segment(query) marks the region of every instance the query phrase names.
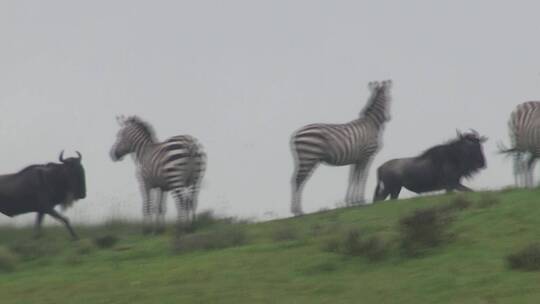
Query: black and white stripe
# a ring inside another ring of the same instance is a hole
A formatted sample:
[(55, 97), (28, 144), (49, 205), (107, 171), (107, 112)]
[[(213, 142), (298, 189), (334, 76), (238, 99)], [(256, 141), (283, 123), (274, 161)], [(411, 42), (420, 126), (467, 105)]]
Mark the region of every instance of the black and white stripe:
[(508, 124), (512, 148), (506, 151), (514, 153), (514, 171), (516, 186), (522, 186), (533, 187), (533, 169), (537, 158), (540, 157), (540, 102), (536, 101), (529, 101), (518, 105), (515, 110), (511, 113), (510, 119)]
[[(118, 138), (111, 151), (112, 160), (119, 160), (127, 154), (132, 154), (137, 167), (137, 175), (140, 184), (143, 201), (143, 213), (146, 229), (151, 223), (153, 214), (155, 214), (155, 228), (159, 230), (163, 228), (164, 221), (166, 192), (171, 191), (177, 204), (179, 223), (185, 223), (194, 220), (201, 180), (204, 174), (206, 166), (206, 156), (201, 146), (194, 137), (187, 135), (176, 136), (161, 142), (157, 142), (153, 130), (150, 125), (135, 116), (126, 119), (120, 118), (119, 122), (122, 127), (118, 134)], [(151, 190), (155, 190), (155, 199), (153, 203), (151, 196)]]
[(359, 118), (345, 124), (311, 124), (300, 129), (293, 134), (291, 140), (291, 146), (295, 163), (295, 168), (292, 179), (292, 193), (291, 212), (297, 215), (302, 213), (301, 200), (301, 193), (304, 184), (316, 167), (321, 163), (337, 166), (351, 165), (347, 194), (346, 199), (347, 204), (364, 203), (364, 192), (368, 169), (374, 156), (381, 146), (381, 136), (384, 125), (390, 119), (389, 112), (391, 80), (380, 82), (370, 82), (371, 96), (367, 104), (360, 114)]

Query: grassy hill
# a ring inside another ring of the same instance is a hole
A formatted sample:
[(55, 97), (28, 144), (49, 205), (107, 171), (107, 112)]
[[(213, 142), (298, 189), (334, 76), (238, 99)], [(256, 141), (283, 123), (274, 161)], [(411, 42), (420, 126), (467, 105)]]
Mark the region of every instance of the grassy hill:
[[(0, 290), (0, 303), (292, 303), (540, 303), (540, 272), (511, 270), (508, 266), (506, 256), (540, 239), (540, 190), (515, 190), (498, 193), (474, 193), (466, 196), (446, 195), (387, 202), (365, 207), (338, 209), (295, 218), (252, 224), (210, 220), (201, 221), (196, 232), (177, 241), (172, 226), (165, 235), (143, 236), (136, 224), (114, 223), (98, 227), (76, 227), (83, 240), (76, 242), (69, 241), (67, 233), (60, 227), (46, 228), (42, 240), (32, 240), (32, 229), (0, 228)], [(448, 230), (438, 247), (424, 249), (417, 257), (403, 253), (400, 219), (419, 209), (446, 205), (460, 200), (470, 202), (463, 210), (452, 212), (441, 224)], [(364, 240), (378, 240), (374, 259), (350, 248), (352, 230)], [(119, 241), (110, 248), (101, 248), (95, 245), (96, 237), (112, 236)]]

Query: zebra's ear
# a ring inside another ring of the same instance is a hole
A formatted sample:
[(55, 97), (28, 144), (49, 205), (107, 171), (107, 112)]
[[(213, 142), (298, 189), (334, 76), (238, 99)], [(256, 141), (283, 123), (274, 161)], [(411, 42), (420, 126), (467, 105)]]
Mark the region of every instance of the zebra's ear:
[(392, 81), (393, 80), (389, 79), (387, 80), (386, 80), (382, 82), (383, 84), (383, 86), (387, 87), (385, 88), (390, 88), (392, 85)]
[(372, 91), (378, 87), (379, 86), (378, 82), (374, 81), (368, 83), (368, 88)]
[(125, 118), (123, 116), (117, 115), (116, 118), (117, 121), (120, 126), (123, 126), (125, 122)]

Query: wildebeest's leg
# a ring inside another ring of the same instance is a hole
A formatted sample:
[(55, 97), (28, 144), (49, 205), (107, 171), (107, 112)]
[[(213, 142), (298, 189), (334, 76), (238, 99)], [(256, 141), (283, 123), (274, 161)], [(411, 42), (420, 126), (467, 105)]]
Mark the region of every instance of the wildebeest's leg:
[(52, 209), (46, 212), (46, 213), (64, 224), (70, 233), (73, 239), (78, 239), (78, 237), (77, 235), (72, 228), (70, 224), (68, 219), (57, 212), (56, 210)]
[(474, 191), (470, 188), (465, 186), (460, 183), (458, 183), (458, 184), (455, 188), (456, 190), (466, 192), (472, 192)]
[(155, 232), (158, 233), (162, 233), (165, 229), (165, 222), (164, 218), (166, 210), (166, 206), (167, 192), (163, 191), (160, 189), (156, 189), (155, 199), (155, 203), (157, 207), (157, 212), (155, 220), (156, 220), (155, 225)]
[(392, 189), (390, 191), (390, 196), (392, 200), (394, 199), (398, 199), (401, 189), (401, 186), (396, 187), (398, 188)]
[(42, 212), (38, 212), (37, 215), (34, 230), (34, 235), (37, 239), (38, 238), (41, 236), (41, 227), (44, 215), (44, 213)]
[(301, 203), (301, 199), (302, 191), (306, 181), (310, 176), (320, 162), (314, 159), (312, 160), (299, 160), (295, 166), (295, 171), (294, 171), (291, 183), (292, 187), (292, 191), (291, 212), (297, 216), (303, 214)]

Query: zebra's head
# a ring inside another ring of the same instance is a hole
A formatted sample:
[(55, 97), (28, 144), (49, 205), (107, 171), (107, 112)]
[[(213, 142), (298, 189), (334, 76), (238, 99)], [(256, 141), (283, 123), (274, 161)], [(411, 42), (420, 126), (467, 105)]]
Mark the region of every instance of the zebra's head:
[(154, 133), (151, 126), (136, 116), (132, 116), (127, 118), (121, 116), (116, 118), (121, 128), (118, 132), (116, 141), (113, 145), (110, 152), (111, 159), (114, 161), (122, 160), (125, 155), (135, 152), (146, 144), (154, 142)]
[(360, 114), (361, 117), (369, 117), (374, 120), (378, 124), (383, 124), (391, 119), (390, 112), (390, 104), (391, 98), (390, 93), (390, 89), (392, 85), (392, 80), (384, 80), (386, 81), (379, 82), (375, 81), (368, 84), (368, 87), (371, 92), (371, 96), (367, 104)]

